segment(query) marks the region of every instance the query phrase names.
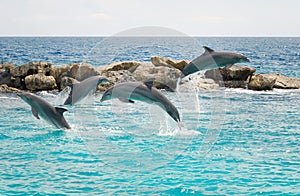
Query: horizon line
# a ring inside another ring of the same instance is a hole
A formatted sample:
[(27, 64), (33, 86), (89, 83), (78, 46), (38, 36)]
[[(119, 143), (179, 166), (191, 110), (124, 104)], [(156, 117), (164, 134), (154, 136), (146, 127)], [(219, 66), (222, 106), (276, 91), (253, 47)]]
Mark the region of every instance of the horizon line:
[(0, 35), (0, 37), (272, 37), (270, 38), (274, 37), (274, 38), (278, 37), (281, 38), (279, 37), (285, 38), (283, 37), (289, 38), (287, 37), (296, 38), (300, 37), (300, 35), (185, 35), (187, 36), (183, 35), (136, 35), (138, 36), (132, 35), (90, 35)]

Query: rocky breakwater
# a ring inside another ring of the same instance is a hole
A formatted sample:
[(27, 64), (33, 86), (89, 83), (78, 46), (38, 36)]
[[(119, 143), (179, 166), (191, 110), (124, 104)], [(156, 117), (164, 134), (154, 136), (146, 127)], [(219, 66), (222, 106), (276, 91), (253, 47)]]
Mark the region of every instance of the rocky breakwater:
[(31, 62), (23, 65), (17, 66), (7, 63), (0, 64), (0, 92), (13, 92), (21, 90), (39, 91), (42, 90), (54, 90), (59, 91), (64, 89), (67, 85), (81, 81), (91, 76), (100, 75), (107, 77), (110, 82), (100, 85), (97, 89), (102, 91), (118, 83), (134, 81), (144, 81), (148, 79), (155, 79), (154, 86), (160, 89), (175, 90), (173, 89), (186, 90), (196, 89), (213, 90), (221, 87), (236, 88), (246, 88), (254, 90), (270, 90), (274, 88), (293, 89), (300, 89), (300, 78), (291, 78), (277, 74), (255, 74), (256, 69), (250, 67), (233, 65), (226, 68), (221, 68), (199, 72), (183, 78), (177, 88), (178, 79), (182, 76), (181, 71), (189, 62), (185, 60), (175, 60), (163, 57), (156, 56), (151, 58), (151, 62), (141, 62), (133, 61), (117, 62), (104, 66), (95, 67), (87, 63), (77, 63), (59, 66), (54, 66), (53, 64), (45, 62)]

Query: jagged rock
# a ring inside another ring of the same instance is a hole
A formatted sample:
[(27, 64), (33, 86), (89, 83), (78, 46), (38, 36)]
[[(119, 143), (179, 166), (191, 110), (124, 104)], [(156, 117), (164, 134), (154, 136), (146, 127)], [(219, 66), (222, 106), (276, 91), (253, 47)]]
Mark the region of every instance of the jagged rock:
[(155, 78), (154, 86), (157, 88), (171, 90), (177, 89), (176, 88), (177, 81), (181, 74), (181, 71), (175, 68), (163, 67), (156, 67), (151, 63), (142, 63), (133, 73), (134, 78), (138, 81), (143, 81), (147, 80), (151, 78)]
[(71, 67), (69, 73), (66, 75), (73, 78), (79, 81), (81, 81), (85, 79), (93, 76), (100, 75), (100, 74), (91, 64), (85, 63), (75, 63), (70, 65)]
[(276, 81), (274, 85), (274, 88), (289, 89), (300, 89), (300, 78), (293, 78), (284, 76), (280, 74), (264, 74), (265, 77), (272, 78), (276, 78)]
[(65, 76), (61, 78), (60, 87), (61, 91), (62, 90), (68, 86), (69, 85), (74, 84), (79, 82), (75, 79), (70, 77)]
[(232, 65), (232, 66), (225, 68), (221, 68), (209, 70), (205, 72), (205, 77), (208, 78), (214, 79), (216, 81), (222, 80), (225, 81), (229, 81), (233, 80), (240, 81), (246, 81), (249, 76), (253, 74), (256, 70), (257, 69), (245, 66), (240, 66)]
[(24, 64), (20, 66), (15, 67), (11, 73), (13, 77), (26, 77), (26, 76), (35, 74), (40, 73), (45, 74), (43, 75), (49, 76), (51, 72), (52, 66), (52, 64), (47, 62), (30, 62), (26, 64)]
[(61, 66), (57, 66), (53, 67), (53, 68), (50, 73), (50, 75), (54, 77), (56, 81), (57, 86), (61, 88), (58, 90), (60, 90), (64, 89), (60, 87), (62, 86), (61, 83), (63, 77), (64, 79), (64, 77), (69, 75), (71, 67), (71, 65), (65, 65)]
[(137, 80), (133, 77), (133, 75), (130, 71), (126, 70), (121, 70), (119, 71), (115, 71), (103, 72), (102, 75), (106, 77), (110, 82), (106, 83), (105, 83), (98, 85), (98, 90), (102, 91), (107, 89), (112, 86), (118, 83), (127, 82), (132, 82)]
[(242, 88), (246, 89), (249, 82), (248, 80), (246, 81), (234, 80), (230, 80), (232, 81), (222, 81), (224, 82), (220, 81), (218, 82), (220, 86), (226, 87), (229, 88)]
[(45, 76), (44, 74), (40, 73), (38, 74), (30, 75), (25, 77), (25, 82), (26, 88), (33, 91), (38, 90), (52, 90), (56, 88), (57, 87), (56, 84), (55, 78), (52, 76)]
[(0, 64), (0, 84), (7, 84), (8, 86), (12, 86), (13, 84), (11, 78), (12, 78), (11, 73), (11, 71), (16, 67), (12, 64), (8, 63), (2, 63), (4, 64)]
[(185, 66), (190, 62), (186, 60), (175, 60), (168, 58), (164, 57), (154, 56), (152, 57), (151, 58), (151, 62), (156, 66), (163, 66), (172, 68), (176, 68), (180, 70), (181, 71), (183, 70)]
[(226, 68), (222, 68), (214, 69), (206, 71), (204, 75), (205, 75), (206, 78), (210, 78), (214, 80), (220, 84), (222, 86), (228, 87), (231, 88), (246, 88), (248, 83), (248, 78), (257, 70), (254, 68), (243, 66), (239, 66), (233, 65), (231, 66)]
[(130, 61), (127, 61), (123, 62), (117, 62), (110, 64), (106, 66), (101, 66), (99, 69), (102, 73), (112, 71), (114, 71), (127, 70), (131, 72), (134, 72), (136, 69), (141, 63), (142, 62)]
[(11, 87), (7, 86), (9, 85), (4, 84), (0, 85), (0, 92), (3, 93), (19, 92), (20, 92), (20, 90), (16, 88)]
[(179, 90), (180, 91), (188, 91), (201, 89), (206, 90), (215, 90), (219, 89), (220, 85), (213, 80), (214, 79), (207, 78), (203, 78), (203, 75), (199, 74), (195, 74), (191, 75), (182, 79), (180, 83)]
[(248, 88), (252, 90), (272, 90), (276, 81), (276, 79), (275, 77), (271, 77), (267, 76), (264, 74), (257, 74), (252, 76), (248, 85)]

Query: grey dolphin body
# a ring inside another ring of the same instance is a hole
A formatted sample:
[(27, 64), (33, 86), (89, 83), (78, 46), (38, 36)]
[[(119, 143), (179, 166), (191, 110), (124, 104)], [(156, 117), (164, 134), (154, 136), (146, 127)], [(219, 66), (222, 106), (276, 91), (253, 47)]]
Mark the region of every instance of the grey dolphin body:
[(84, 80), (79, 83), (77, 83), (70, 85), (71, 89), (70, 93), (68, 97), (64, 103), (64, 105), (72, 105), (86, 97), (91, 91), (95, 91), (98, 85), (105, 82), (106, 82), (110, 81), (104, 77), (98, 76), (93, 76)]
[(182, 72), (182, 77), (184, 77), (195, 72), (203, 70), (214, 69), (220, 67), (222, 67), (235, 64), (235, 63), (250, 62), (249, 58), (241, 54), (232, 52), (217, 52), (212, 49), (208, 47), (204, 46), (205, 52), (200, 56), (193, 60), (187, 65), (185, 67)]
[(159, 106), (169, 114), (175, 121), (179, 123), (180, 122), (180, 118), (179, 113), (175, 106), (158, 90), (154, 87), (152, 87), (153, 83), (153, 81), (151, 82), (127, 82), (118, 84), (104, 92), (104, 93), (101, 99), (101, 102), (107, 100), (114, 99), (112, 98), (117, 98), (121, 101), (129, 103), (134, 103), (133, 99), (134, 100), (137, 100), (148, 103), (153, 103)]
[(33, 94), (29, 93), (18, 93), (17, 95), (23, 100), (31, 106), (31, 109), (34, 116), (38, 119), (41, 117), (48, 122), (58, 128), (68, 129), (72, 129), (71, 128), (64, 118), (63, 113), (68, 110), (67, 109), (58, 107), (54, 107), (48, 103), (48, 102), (41, 98)]

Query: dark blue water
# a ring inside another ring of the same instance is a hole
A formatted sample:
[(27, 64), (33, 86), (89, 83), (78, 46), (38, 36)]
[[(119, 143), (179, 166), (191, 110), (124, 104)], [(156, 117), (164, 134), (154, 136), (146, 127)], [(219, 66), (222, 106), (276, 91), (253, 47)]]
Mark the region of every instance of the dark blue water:
[(242, 53), (249, 57), (253, 61), (247, 65), (257, 68), (257, 73), (281, 73), (286, 76), (299, 77), (298, 72), (300, 68), (300, 38), (267, 38), (259, 37), (253, 38), (249, 37), (243, 38), (204, 37), (192, 38), (188, 37), (182, 38), (131, 38), (109, 37), (105, 38), (101, 37), (20, 37), (9, 38), (2, 37), (0, 40), (0, 60), (18, 65), (24, 64), (33, 61), (45, 61), (50, 62), (56, 65), (68, 64), (78, 62), (88, 62), (96, 66), (108, 64), (112, 62), (129, 60), (142, 61), (150, 61), (150, 56), (163, 56), (178, 59), (184, 59), (191, 60), (200, 55), (203, 51), (202, 46), (204, 45), (216, 50), (232, 51)]
[[(77, 194), (86, 195), (141, 195), (145, 194), (160, 195), (300, 195), (300, 150), (299, 146), (300, 136), (300, 90), (278, 90), (257, 92), (243, 89), (222, 89), (217, 91), (180, 92), (176, 93), (163, 92), (178, 108), (184, 128), (179, 129), (176, 123), (158, 107), (140, 102), (133, 104), (125, 104), (117, 100), (100, 103), (101, 93), (91, 96), (74, 106), (69, 106), (65, 117), (73, 129), (65, 131), (55, 129), (42, 120), (35, 119), (28, 105), (13, 94), (0, 94), (0, 195), (48, 195), (52, 194), (71, 195)], [(102, 65), (109, 62), (127, 60), (149, 61), (152, 54), (180, 59), (191, 59), (203, 52), (200, 45), (207, 45), (217, 50), (229, 50), (243, 53), (253, 59), (250, 65), (258, 68), (257, 72), (264, 73), (278, 72), (290, 76), (299, 77), (299, 38), (196, 38), (198, 39), (152, 38), (111, 39), (103, 38), (1, 38), (1, 56), (3, 60), (19, 65), (32, 61), (47, 61), (57, 65), (76, 62), (86, 61), (96, 65)], [(39, 95), (54, 105), (61, 105), (67, 96), (66, 92), (55, 93), (40, 92)]]

